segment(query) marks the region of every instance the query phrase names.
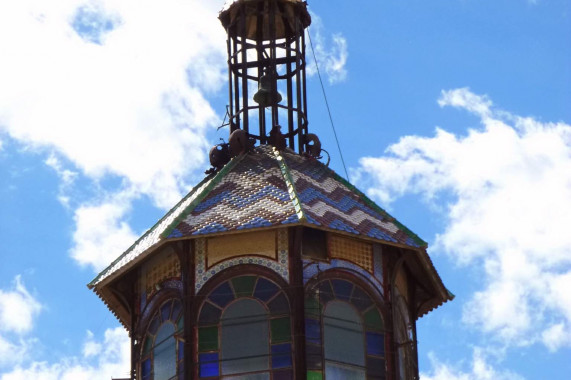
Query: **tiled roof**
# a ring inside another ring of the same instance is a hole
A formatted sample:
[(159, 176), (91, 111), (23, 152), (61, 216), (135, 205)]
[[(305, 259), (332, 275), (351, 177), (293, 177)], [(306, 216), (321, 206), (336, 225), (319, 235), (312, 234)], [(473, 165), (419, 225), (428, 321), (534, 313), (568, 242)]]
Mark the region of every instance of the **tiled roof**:
[(166, 240), (243, 230), (272, 227), (288, 224), (302, 224), (330, 230), (334, 230), (375, 240), (416, 248), (426, 247), (426, 243), (419, 238), (328, 167), (313, 158), (299, 155), (289, 150), (279, 152), (270, 146), (264, 145), (256, 148), (251, 152), (235, 158), (217, 173), (208, 177), (199, 184), (164, 217), (106, 269), (99, 274), (88, 286), (93, 287), (126, 266), (150, 248)]

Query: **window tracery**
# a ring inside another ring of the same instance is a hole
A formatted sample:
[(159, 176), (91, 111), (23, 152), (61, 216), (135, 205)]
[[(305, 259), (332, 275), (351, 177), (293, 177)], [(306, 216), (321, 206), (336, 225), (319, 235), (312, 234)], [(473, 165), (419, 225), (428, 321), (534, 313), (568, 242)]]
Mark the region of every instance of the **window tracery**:
[(141, 380), (165, 380), (178, 378), (182, 379), (183, 375), (183, 343), (181, 339), (183, 328), (182, 305), (179, 299), (169, 299), (160, 306), (152, 318), (147, 328), (143, 342), (141, 357)]
[(245, 275), (232, 278), (220, 284), (206, 296), (198, 315), (198, 378), (203, 379), (213, 378), (230, 379), (264, 379), (283, 380), (293, 378), (291, 322), (289, 302), (283, 290), (275, 283), (264, 277), (255, 275)]
[(331, 278), (319, 282), (306, 290), (305, 310), (307, 378), (312, 380), (361, 379), (384, 379), (386, 374), (385, 353), (384, 325), (381, 312), (372, 298), (363, 288), (349, 280), (342, 278)]

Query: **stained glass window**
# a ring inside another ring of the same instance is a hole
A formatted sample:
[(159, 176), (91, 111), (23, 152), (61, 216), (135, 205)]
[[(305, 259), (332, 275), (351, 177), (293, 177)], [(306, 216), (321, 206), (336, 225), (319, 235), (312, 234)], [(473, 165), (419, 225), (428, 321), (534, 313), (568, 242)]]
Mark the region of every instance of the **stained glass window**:
[(350, 281), (336, 278), (319, 282), (307, 290), (305, 304), (306, 352), (307, 378), (316, 380), (357, 379), (384, 379), (386, 371), (385, 354), (384, 326), (381, 313), (370, 295), (364, 290)]
[(276, 283), (260, 276), (247, 275), (235, 277), (220, 284), (208, 294), (200, 309), (198, 319), (198, 344), (199, 378), (216, 377), (235, 380), (242, 379), (252, 380), (263, 379), (283, 380), (292, 378), (292, 347), (290, 310), (288, 298)]
[(182, 335), (183, 324), (182, 311), (182, 305), (180, 301), (171, 299), (165, 302), (160, 306), (148, 325), (142, 348), (141, 373), (142, 380), (161, 380), (176, 379), (177, 375), (182, 379), (183, 373), (183, 342), (179, 340)]

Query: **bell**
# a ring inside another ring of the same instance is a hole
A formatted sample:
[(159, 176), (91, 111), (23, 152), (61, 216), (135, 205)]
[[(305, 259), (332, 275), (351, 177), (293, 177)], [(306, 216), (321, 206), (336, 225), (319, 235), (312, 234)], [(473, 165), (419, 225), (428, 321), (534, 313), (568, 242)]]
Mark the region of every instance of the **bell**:
[(278, 104), (282, 99), (282, 97), (277, 90), (272, 92), (272, 81), (274, 81), (273, 75), (269, 74), (266, 70), (260, 79), (259, 84), (259, 89), (253, 97), (254, 101), (264, 108)]

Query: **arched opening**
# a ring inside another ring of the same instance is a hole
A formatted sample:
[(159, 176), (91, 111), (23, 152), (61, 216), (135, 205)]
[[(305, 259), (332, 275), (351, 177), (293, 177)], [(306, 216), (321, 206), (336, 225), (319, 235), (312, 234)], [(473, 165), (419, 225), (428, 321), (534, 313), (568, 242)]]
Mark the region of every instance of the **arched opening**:
[(307, 378), (331, 380), (344, 379), (384, 379), (386, 375), (384, 321), (379, 308), (369, 292), (360, 286), (358, 280), (352, 280), (351, 276), (340, 273), (308, 285), (305, 298), (305, 325)]
[(270, 379), (275, 380), (288, 380), (293, 379), (292, 342), (290, 310), (288, 297), (279, 285), (260, 275), (241, 275), (219, 283), (204, 295), (204, 300), (197, 314), (198, 336), (197, 349), (198, 359), (198, 378), (216, 378), (237, 380), (241, 379), (254, 380)]
[(182, 304), (178, 299), (171, 299), (162, 303), (160, 307), (155, 311), (147, 327), (141, 353), (140, 372), (142, 380), (165, 380), (182, 378), (184, 372), (183, 367), (183, 342), (178, 338), (182, 337), (183, 331)]

